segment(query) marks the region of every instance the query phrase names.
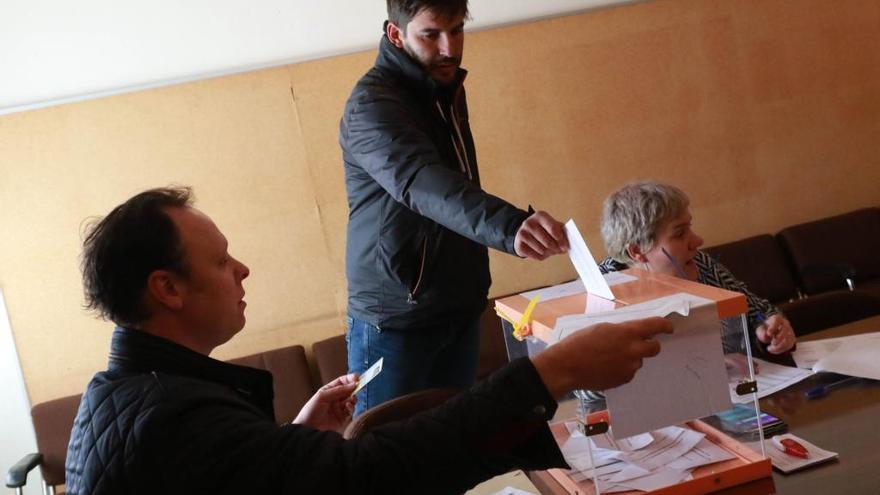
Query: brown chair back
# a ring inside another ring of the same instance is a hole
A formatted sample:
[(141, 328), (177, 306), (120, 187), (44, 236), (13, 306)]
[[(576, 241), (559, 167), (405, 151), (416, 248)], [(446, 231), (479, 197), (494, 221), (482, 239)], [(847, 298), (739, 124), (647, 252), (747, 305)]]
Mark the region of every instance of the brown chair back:
[(299, 345), (291, 346), (259, 353), (230, 360), (227, 362), (266, 370), (272, 373), (273, 377), (274, 399), (273, 403), (277, 422), (284, 423), (292, 421), (303, 406), (315, 392), (316, 388), (312, 381), (303, 346)]
[[(814, 294), (847, 287), (841, 272), (845, 268), (850, 269), (856, 282), (880, 277), (880, 259), (877, 255), (880, 250), (880, 208), (867, 208), (840, 215), (826, 218), (789, 227), (776, 234), (781, 243), (787, 250), (800, 278), (800, 283), (806, 294)], [(836, 266), (841, 269), (828, 269)]]
[(708, 248), (704, 250), (727, 268), (739, 279), (746, 283), (752, 292), (774, 303), (789, 301), (798, 297), (798, 290), (791, 265), (782, 248), (775, 238), (768, 233)]
[(460, 391), (454, 388), (435, 388), (412, 393), (391, 400), (369, 409), (356, 418), (348, 425), (343, 434), (344, 438), (351, 439), (359, 438), (380, 425), (409, 418), (414, 415), (441, 405)]
[(339, 335), (313, 343), (312, 348), (312, 354), (318, 370), (321, 385), (328, 384), (331, 380), (348, 373), (347, 350), (347, 346), (344, 335)]
[(38, 451), (44, 457), (40, 466), (43, 479), (49, 486), (62, 485), (65, 481), (65, 465), (67, 450), (71, 432), (81, 399), (81, 394), (70, 396), (52, 400), (35, 405), (31, 411)]

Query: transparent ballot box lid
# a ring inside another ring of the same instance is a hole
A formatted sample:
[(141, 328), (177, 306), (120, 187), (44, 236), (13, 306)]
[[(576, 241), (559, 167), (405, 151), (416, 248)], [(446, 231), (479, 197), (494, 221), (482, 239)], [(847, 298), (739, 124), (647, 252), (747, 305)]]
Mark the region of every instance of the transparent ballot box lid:
[(580, 329), (599, 322), (613, 323), (652, 316), (666, 317), (674, 323), (673, 335), (659, 334), (661, 354), (646, 360), (631, 382), (605, 391), (578, 390), (562, 402), (550, 427), (571, 470), (554, 469), (547, 472), (570, 493), (649, 493), (675, 487), (675, 493), (707, 493), (771, 475), (771, 467), (763, 449), (764, 427), (769, 427), (758, 405), (745, 298), (741, 294), (631, 268), (632, 281), (615, 287), (615, 301), (590, 305), (590, 296), (584, 293), (535, 301), (528, 313), (530, 298), (519, 295), (496, 300), (510, 359), (536, 355)]

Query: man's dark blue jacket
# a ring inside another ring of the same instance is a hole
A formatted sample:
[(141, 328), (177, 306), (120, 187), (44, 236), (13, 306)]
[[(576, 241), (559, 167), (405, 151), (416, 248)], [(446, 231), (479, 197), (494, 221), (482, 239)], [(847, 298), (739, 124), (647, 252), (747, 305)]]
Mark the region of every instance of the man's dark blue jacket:
[(73, 428), (66, 461), (66, 488), (69, 495), (297, 493), (358, 494), (381, 493), (461, 493), (481, 481), (514, 468), (535, 469), (566, 466), (545, 422), (557, 408), (529, 360), (515, 361), (470, 391), (457, 396), (439, 408), (409, 420), (379, 427), (358, 440), (345, 440), (338, 434), (290, 424), (276, 425), (272, 410), (272, 378), (268, 372), (221, 362), (138, 330), (118, 329), (114, 332), (108, 370), (97, 374), (85, 392)]
[(352, 316), (381, 327), (400, 328), (427, 326), (452, 315), (477, 314), (484, 308), (490, 282), (487, 246), (515, 255), (513, 239), (528, 213), (481, 189), (463, 82), (467, 72), (459, 68), (456, 83), (448, 87), (438, 85), (408, 55), (383, 36), (375, 66), (356, 84), (346, 105), (340, 128), (340, 144), (342, 149), (350, 213), (347, 234), (346, 269), (349, 295), (348, 310)]

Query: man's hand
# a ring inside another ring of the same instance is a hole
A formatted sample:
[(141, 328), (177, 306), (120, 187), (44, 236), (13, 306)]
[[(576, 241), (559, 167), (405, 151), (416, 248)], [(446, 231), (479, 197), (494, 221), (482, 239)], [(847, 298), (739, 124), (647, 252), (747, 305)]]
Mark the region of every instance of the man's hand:
[(358, 374), (349, 374), (338, 377), (320, 388), (303, 407), (292, 423), (306, 425), (320, 430), (341, 432), (351, 417), (357, 397), (351, 395), (358, 383)]
[(788, 351), (796, 344), (796, 337), (789, 321), (777, 313), (768, 318), (765, 322), (756, 329), (756, 336), (759, 341), (767, 345), (767, 351), (773, 354), (780, 354)]
[(516, 254), (520, 256), (541, 261), (550, 256), (567, 252), (569, 247), (564, 225), (544, 211), (537, 211), (526, 219), (522, 224), (516, 234), (514, 246)]
[(616, 324), (598, 324), (576, 332), (557, 344), (550, 347), (532, 359), (549, 392), (557, 399), (574, 389), (604, 390), (629, 382), (641, 366), (644, 358), (655, 356), (660, 352), (660, 343), (653, 338), (659, 333), (672, 333), (673, 326), (668, 320), (657, 317)]

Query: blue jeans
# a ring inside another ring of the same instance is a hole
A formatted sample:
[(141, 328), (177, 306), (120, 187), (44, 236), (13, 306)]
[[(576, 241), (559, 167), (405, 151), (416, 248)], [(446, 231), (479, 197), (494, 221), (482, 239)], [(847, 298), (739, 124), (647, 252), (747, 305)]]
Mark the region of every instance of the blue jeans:
[(423, 328), (401, 329), (380, 328), (364, 321), (348, 317), (347, 343), (349, 372), (362, 373), (380, 358), (384, 358), (382, 372), (358, 393), (355, 416), (372, 407), (402, 395), (430, 388), (446, 387), (468, 388), (474, 383), (478, 364), (479, 346), (479, 315), (462, 318), (454, 318), (433, 326)]

